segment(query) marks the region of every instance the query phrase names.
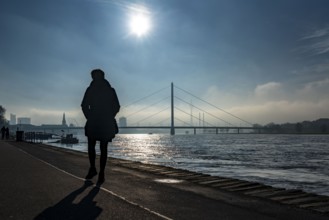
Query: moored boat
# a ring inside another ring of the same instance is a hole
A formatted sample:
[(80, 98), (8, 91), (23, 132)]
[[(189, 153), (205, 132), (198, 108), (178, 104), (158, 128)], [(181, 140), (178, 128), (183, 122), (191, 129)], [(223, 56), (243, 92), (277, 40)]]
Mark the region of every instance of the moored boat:
[(66, 136), (61, 138), (60, 143), (65, 144), (74, 144), (79, 143), (79, 140), (75, 137), (73, 137), (73, 134), (67, 134)]

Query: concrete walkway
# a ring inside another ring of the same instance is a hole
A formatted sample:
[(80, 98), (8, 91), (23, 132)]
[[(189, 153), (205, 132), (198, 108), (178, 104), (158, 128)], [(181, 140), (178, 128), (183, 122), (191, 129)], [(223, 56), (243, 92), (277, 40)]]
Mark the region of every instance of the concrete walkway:
[(98, 177), (91, 182), (87, 182), (83, 179), (88, 169), (88, 159), (86, 154), (39, 144), (0, 141), (0, 166), (2, 177), (0, 184), (0, 219), (263, 219), (329, 219), (328, 215), (281, 204), (268, 200), (244, 195), (197, 184), (187, 180), (182, 181), (182, 178), (169, 179), (161, 169), (157, 172), (147, 172), (140, 169), (135, 169), (122, 165), (130, 162), (110, 159), (106, 171), (106, 181), (100, 188), (94, 185)]

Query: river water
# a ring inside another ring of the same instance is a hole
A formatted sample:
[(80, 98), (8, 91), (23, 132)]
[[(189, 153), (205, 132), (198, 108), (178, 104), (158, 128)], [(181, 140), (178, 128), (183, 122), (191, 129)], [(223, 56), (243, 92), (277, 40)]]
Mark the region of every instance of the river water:
[[(276, 187), (281, 187), (289, 189), (300, 189), (308, 192), (325, 195), (329, 196), (329, 135), (276, 135), (254, 134), (219, 134), (177, 135), (173, 136), (165, 134), (119, 134), (109, 146), (109, 156), (117, 158), (127, 159), (147, 163), (157, 164), (199, 172), (216, 176), (229, 177), (262, 183)], [(71, 145), (51, 144), (54, 146), (74, 149), (80, 151), (87, 152), (87, 142), (81, 130), (75, 133), (81, 142), (76, 145)]]

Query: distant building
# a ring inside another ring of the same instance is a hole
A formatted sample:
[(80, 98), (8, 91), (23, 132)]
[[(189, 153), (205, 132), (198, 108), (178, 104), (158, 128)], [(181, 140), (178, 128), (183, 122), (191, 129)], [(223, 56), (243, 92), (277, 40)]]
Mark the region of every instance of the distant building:
[(40, 127), (40, 128), (45, 129), (64, 129), (68, 128), (68, 126), (66, 120), (65, 113), (63, 113), (62, 123), (60, 124), (42, 124)]
[(127, 127), (127, 119), (124, 117), (120, 117), (119, 120), (119, 127)]
[(66, 128), (67, 125), (65, 117), (65, 113), (63, 113), (62, 126), (65, 126)]
[(10, 114), (10, 125), (16, 125), (16, 115), (12, 114)]
[(17, 124), (22, 125), (22, 124), (25, 125), (30, 125), (31, 123), (31, 118), (25, 117), (21, 117), (17, 118)]

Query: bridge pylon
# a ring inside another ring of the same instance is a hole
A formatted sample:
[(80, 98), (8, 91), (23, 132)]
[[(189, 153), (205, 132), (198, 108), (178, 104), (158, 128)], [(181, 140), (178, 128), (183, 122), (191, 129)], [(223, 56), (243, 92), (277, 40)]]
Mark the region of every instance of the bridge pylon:
[(171, 135), (175, 135), (174, 119), (174, 85), (172, 81), (171, 86), (171, 128), (170, 133)]

